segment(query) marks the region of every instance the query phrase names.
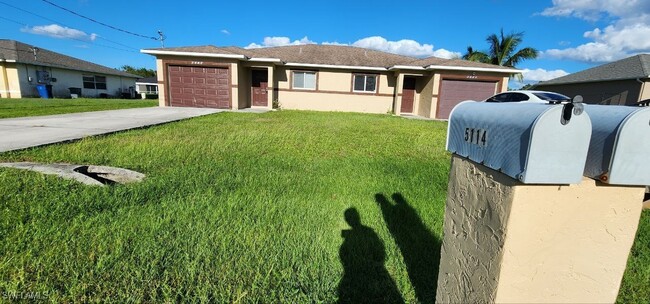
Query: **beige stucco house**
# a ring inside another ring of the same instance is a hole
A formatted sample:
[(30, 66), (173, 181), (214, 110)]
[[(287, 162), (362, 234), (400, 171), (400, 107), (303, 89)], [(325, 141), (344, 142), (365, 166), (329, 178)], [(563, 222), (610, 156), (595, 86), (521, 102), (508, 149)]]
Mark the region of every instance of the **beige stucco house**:
[(13, 40), (0, 40), (0, 98), (11, 98), (38, 97), (37, 85), (51, 85), (53, 97), (71, 97), (70, 88), (81, 88), (81, 95), (85, 97), (114, 96), (119, 96), (127, 92), (134, 91), (135, 81), (139, 76), (89, 62)]
[(620, 60), (540, 83), (534, 86), (535, 89), (558, 92), (568, 96), (582, 95), (586, 103), (624, 105), (632, 105), (644, 100), (650, 99), (650, 54), (641, 54)]
[(156, 56), (160, 106), (212, 107), (230, 109), (271, 108), (275, 101), (284, 109), (290, 109), (376, 113), (412, 114), (430, 118), (447, 119), (453, 106), (466, 99), (482, 100), (492, 95), (507, 90), (509, 76), (520, 72), (516, 69), (456, 59), (444, 59), (433, 57), (421, 59), (350, 46), (326, 45), (294, 45), (288, 46), (253, 49), (207, 46), (145, 49), (140, 52)]

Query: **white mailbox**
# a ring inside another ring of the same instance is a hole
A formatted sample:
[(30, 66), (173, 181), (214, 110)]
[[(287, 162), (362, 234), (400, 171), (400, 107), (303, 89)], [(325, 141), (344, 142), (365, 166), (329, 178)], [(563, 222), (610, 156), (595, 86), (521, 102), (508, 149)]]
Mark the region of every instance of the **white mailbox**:
[(611, 106), (607, 105), (585, 105), (585, 109), (592, 121), (592, 133), (587, 162), (585, 168), (584, 175), (610, 184), (623, 185), (650, 185), (650, 107)]
[(473, 161), (499, 171), (526, 184), (570, 184), (579, 183), (582, 179), (591, 133), (591, 122), (588, 116), (582, 112), (582, 104), (573, 104), (493, 103), (465, 101), (455, 107), (450, 115), (447, 138), (447, 150), (460, 156), (467, 157)]

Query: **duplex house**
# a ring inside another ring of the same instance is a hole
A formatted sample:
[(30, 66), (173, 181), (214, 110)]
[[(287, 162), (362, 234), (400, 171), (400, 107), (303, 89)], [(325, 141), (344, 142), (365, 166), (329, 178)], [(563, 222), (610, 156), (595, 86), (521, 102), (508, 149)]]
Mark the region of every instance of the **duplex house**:
[(554, 79), (542, 82), (535, 85), (535, 89), (554, 91), (569, 96), (582, 95), (586, 103), (622, 105), (633, 105), (645, 100), (650, 99), (650, 54), (640, 54), (620, 60), (602, 65)]
[(285, 109), (410, 114), (431, 118), (447, 119), (452, 108), (463, 100), (481, 100), (507, 89), (509, 76), (520, 72), (516, 69), (456, 59), (444, 59), (433, 57), (422, 59), (355, 47), (335, 45), (295, 45), (288, 46), (252, 49), (229, 47), (203, 46), (145, 49), (140, 52), (156, 56), (160, 106), (210, 107), (227, 109), (262, 108), (271, 108), (275, 102)]
[(38, 97), (37, 85), (51, 85), (53, 97), (71, 97), (71, 92), (68, 88), (77, 88), (76, 92), (86, 97), (115, 96), (120, 96), (135, 90), (135, 81), (139, 76), (89, 62), (17, 41), (11, 40), (0, 40), (0, 98), (11, 98)]

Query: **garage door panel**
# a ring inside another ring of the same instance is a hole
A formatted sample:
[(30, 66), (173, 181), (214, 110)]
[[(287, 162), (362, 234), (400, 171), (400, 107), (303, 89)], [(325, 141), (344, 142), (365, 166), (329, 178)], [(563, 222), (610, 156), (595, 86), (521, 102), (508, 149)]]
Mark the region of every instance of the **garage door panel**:
[(230, 108), (230, 76), (228, 68), (203, 67), (173, 66), (169, 66), (170, 105), (175, 106), (203, 107), (220, 108)]
[(495, 94), (497, 82), (474, 81), (456, 80), (442, 80), (440, 91), (440, 95), (438, 103), (438, 109), (436, 114), (436, 118), (443, 119), (448, 119), (452, 109), (459, 103), (466, 100), (475, 100), (477, 101), (484, 100)]

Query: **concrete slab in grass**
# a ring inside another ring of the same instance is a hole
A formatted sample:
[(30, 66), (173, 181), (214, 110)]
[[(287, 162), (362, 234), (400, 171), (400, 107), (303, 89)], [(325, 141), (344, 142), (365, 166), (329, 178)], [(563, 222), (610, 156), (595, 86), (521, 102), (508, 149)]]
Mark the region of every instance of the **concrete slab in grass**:
[(143, 108), (102, 111), (31, 117), (0, 119), (0, 152), (16, 150), (73, 140), (80, 139), (84, 137), (109, 133), (154, 125), (221, 112), (225, 110), (200, 108), (162, 107), (154, 107), (150, 108)]

